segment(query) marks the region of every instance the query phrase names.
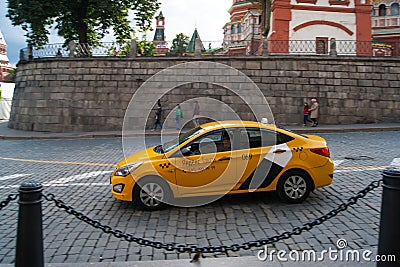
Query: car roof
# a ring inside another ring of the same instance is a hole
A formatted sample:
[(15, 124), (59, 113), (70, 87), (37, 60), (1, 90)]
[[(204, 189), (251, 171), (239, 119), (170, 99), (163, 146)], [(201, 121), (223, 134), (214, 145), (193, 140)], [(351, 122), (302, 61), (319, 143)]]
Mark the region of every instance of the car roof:
[(210, 130), (214, 130), (226, 128), (231, 128), (250, 127), (263, 128), (272, 130), (276, 130), (278, 128), (274, 125), (270, 124), (265, 124), (253, 121), (230, 120), (229, 120), (225, 121), (212, 122), (201, 125), (202, 128), (208, 131)]

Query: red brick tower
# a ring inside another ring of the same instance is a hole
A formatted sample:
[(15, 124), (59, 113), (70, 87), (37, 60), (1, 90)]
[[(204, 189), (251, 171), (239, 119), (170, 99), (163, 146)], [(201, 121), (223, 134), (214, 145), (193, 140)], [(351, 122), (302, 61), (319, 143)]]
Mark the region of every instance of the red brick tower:
[(156, 47), (156, 55), (160, 56), (161, 55), (166, 55), (166, 54), (169, 50), (168, 45), (165, 39), (165, 18), (162, 13), (161, 11), (160, 13), (156, 18), (156, 29), (154, 37), (153, 42)]

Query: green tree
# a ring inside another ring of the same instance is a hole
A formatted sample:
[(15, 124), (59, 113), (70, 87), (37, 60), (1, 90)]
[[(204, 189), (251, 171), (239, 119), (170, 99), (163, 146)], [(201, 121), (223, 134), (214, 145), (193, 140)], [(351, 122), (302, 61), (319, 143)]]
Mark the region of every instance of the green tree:
[(174, 39), (173, 39), (171, 48), (167, 55), (172, 56), (176, 56), (185, 53), (186, 51), (187, 45), (188, 47), (190, 37), (182, 33), (178, 33)]
[(72, 40), (77, 40), (81, 43), (95, 44), (108, 33), (112, 29), (117, 42), (120, 43), (127, 39), (131, 39), (133, 30), (130, 25), (129, 16), (129, 11), (133, 11), (135, 15), (135, 22), (141, 31), (145, 31), (151, 28), (151, 21), (160, 5), (157, 0), (60, 0), (56, 1), (42, 0), (8, 0), (8, 15), (14, 26), (20, 25), (27, 32), (26, 36), (29, 43), (35, 46), (41, 46), (47, 43), (51, 28), (54, 24), (59, 35), (63, 37), (66, 43)]
[[(149, 41), (146, 39), (146, 35), (143, 35), (141, 39), (140, 39), (136, 36), (135, 35), (136, 45), (136, 55), (139, 56), (154, 56), (156, 48), (156, 47), (153, 42)], [(114, 43), (113, 44), (112, 46), (108, 47), (107, 52), (108, 56), (126, 56), (130, 54), (131, 50), (131, 44), (130, 39), (128, 42), (124, 42), (118, 45)], [(119, 49), (116, 48), (119, 46)]]
[(136, 44), (137, 46), (137, 54), (141, 56), (154, 56), (156, 47), (155, 46), (153, 42), (149, 41), (143, 37), (142, 40), (137, 40)]

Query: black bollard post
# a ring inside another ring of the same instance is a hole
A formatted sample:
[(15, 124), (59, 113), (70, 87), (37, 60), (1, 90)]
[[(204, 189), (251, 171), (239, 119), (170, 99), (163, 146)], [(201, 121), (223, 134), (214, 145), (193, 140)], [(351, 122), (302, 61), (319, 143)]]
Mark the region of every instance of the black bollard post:
[(393, 261), (378, 261), (376, 266), (399, 266), (400, 262), (400, 247), (398, 243), (400, 239), (400, 229), (399, 225), (400, 219), (400, 210), (399, 206), (400, 202), (400, 169), (394, 168), (384, 169), (383, 176), (383, 188), (381, 212), (379, 237), (378, 250), (379, 260), (390, 260), (388, 255), (395, 255), (395, 259), (390, 259)]
[(16, 258), (15, 267), (44, 267), (43, 246), (42, 221), (42, 206), (41, 208), (42, 187), (40, 183), (32, 182), (22, 183), (19, 189), (19, 210), (17, 234), (16, 249)]

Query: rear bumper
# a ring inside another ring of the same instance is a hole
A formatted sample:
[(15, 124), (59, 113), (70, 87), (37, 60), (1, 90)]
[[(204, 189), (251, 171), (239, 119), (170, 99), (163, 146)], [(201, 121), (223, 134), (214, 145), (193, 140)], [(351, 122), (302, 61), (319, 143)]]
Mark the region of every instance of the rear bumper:
[(314, 184), (315, 188), (326, 186), (331, 184), (333, 180), (334, 169), (334, 165), (332, 161), (330, 159), (325, 165), (311, 169), (312, 175), (314, 178)]

